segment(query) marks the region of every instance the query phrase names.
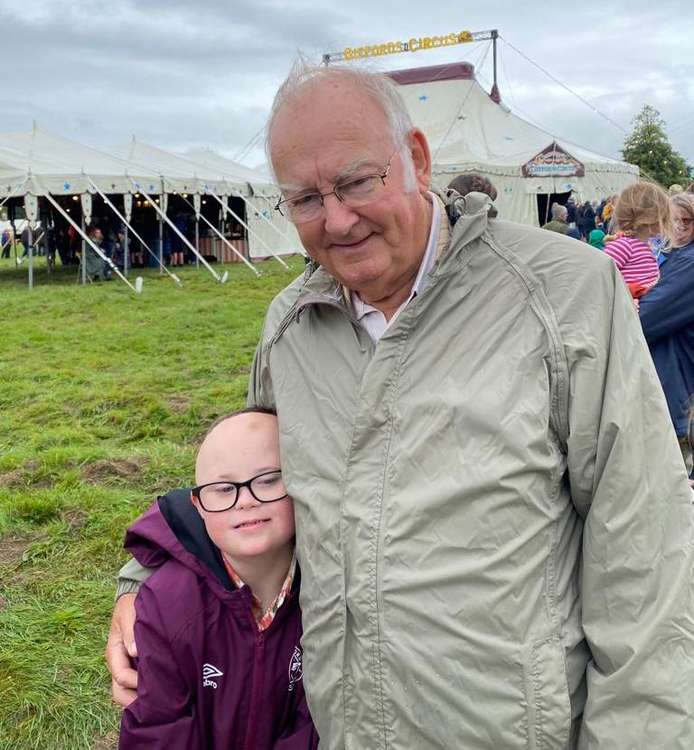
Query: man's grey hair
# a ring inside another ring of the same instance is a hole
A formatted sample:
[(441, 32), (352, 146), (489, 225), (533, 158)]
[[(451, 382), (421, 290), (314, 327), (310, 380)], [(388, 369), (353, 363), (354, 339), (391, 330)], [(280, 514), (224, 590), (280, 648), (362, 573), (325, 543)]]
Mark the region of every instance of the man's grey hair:
[(416, 179), (414, 165), (408, 143), (408, 136), (414, 127), (408, 111), (395, 83), (386, 76), (354, 67), (314, 65), (300, 57), (293, 65), (287, 77), (278, 90), (275, 96), (266, 128), (265, 147), (268, 162), (274, 172), (272, 161), (272, 139), (274, 124), (278, 114), (285, 105), (298, 98), (311, 86), (318, 85), (324, 82), (340, 82), (353, 85), (356, 89), (373, 100), (382, 110), (387, 120), (394, 147), (400, 154), (403, 166), (405, 190), (411, 193), (416, 187)]
[(553, 203), (551, 208), (552, 218), (555, 220), (565, 220), (568, 214), (567, 208), (563, 205), (559, 203)]

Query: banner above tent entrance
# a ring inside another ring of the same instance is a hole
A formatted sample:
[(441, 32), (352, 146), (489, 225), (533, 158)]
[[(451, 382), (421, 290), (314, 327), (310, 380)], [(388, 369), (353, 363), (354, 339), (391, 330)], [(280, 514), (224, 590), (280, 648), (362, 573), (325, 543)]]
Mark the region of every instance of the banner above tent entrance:
[(522, 173), (524, 177), (585, 177), (585, 170), (584, 165), (565, 150), (555, 141), (522, 166)]

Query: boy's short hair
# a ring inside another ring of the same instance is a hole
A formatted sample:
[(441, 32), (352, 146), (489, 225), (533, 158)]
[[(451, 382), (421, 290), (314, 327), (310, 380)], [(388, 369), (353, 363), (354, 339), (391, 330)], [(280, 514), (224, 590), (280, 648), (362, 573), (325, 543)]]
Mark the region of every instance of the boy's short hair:
[(231, 418), (244, 414), (253, 413), (277, 416), (276, 410), (272, 408), (257, 406), (251, 406), (233, 412), (217, 418), (208, 428), (203, 436), (201, 443), (206, 439), (217, 426)]

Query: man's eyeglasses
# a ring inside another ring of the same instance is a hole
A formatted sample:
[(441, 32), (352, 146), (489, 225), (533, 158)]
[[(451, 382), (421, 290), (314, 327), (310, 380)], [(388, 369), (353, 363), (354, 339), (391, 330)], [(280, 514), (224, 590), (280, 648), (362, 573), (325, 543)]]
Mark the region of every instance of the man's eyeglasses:
[(203, 484), (192, 488), (190, 493), (197, 499), (204, 510), (208, 512), (221, 512), (231, 509), (236, 505), (242, 488), (246, 487), (257, 501), (263, 503), (276, 502), (288, 496), (282, 477), (281, 471), (277, 470), (257, 475), (248, 480), (240, 482), (226, 482), (222, 481)]
[(357, 208), (367, 205), (376, 199), (385, 185), (385, 181), (388, 176), (394, 153), (381, 173), (368, 174), (352, 177), (336, 184), (333, 190), (325, 193), (313, 192), (306, 192), (280, 200), (274, 208), (295, 224), (310, 222), (318, 218), (323, 212), (325, 198), (333, 194), (342, 203), (351, 208)]

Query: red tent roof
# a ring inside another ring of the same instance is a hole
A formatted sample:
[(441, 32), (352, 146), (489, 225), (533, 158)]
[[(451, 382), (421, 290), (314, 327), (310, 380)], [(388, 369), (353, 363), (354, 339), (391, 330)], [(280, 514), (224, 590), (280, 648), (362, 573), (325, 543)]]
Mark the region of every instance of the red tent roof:
[(473, 65), (465, 62), (456, 62), (451, 64), (446, 64), (436, 65), (392, 71), (385, 74), (391, 78), (399, 84), (402, 85), (423, 83), (435, 81), (460, 79), (471, 80), (475, 78)]

